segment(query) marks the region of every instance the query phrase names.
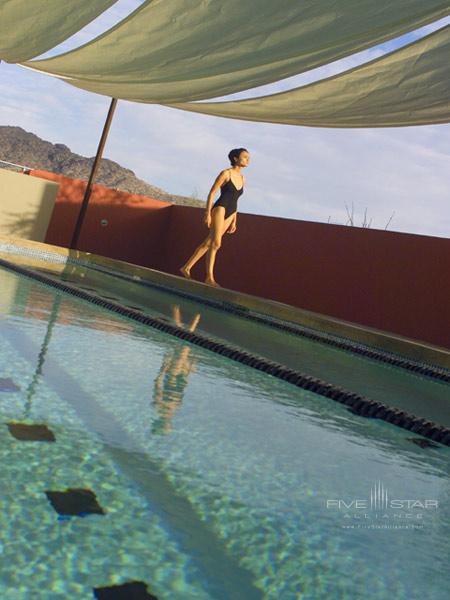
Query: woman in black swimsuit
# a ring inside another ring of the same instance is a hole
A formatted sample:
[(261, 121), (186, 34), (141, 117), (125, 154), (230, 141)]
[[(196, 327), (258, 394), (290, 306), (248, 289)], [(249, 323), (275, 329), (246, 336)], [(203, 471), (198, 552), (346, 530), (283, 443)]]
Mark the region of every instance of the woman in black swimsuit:
[[(248, 166), (250, 157), (248, 151), (244, 148), (232, 149), (228, 155), (232, 168), (223, 170), (217, 177), (208, 195), (206, 210), (204, 221), (210, 230), (209, 234), (184, 265), (179, 269), (186, 278), (191, 278), (190, 272), (192, 268), (201, 257), (206, 254), (206, 276), (205, 283), (219, 287), (214, 278), (214, 265), (217, 252), (221, 246), (221, 240), (224, 233), (235, 233), (237, 226), (237, 202), (239, 197), (243, 192), (245, 179), (241, 172), (241, 168)], [(220, 188), (221, 194), (212, 207), (213, 198)]]

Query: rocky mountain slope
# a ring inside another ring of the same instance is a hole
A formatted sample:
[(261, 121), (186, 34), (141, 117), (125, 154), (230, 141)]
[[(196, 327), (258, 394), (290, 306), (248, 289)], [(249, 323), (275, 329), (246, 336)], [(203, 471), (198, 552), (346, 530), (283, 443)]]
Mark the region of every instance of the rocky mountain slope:
[[(87, 180), (93, 163), (94, 158), (87, 158), (74, 153), (64, 144), (56, 144), (43, 140), (34, 134), (16, 126), (0, 126), (0, 160), (38, 169), (42, 169), (73, 178)], [(157, 199), (177, 204), (193, 206), (204, 206), (204, 202), (195, 198), (173, 195), (136, 177), (134, 172), (109, 159), (102, 159), (97, 175), (96, 182), (111, 188), (151, 197)], [(6, 166), (0, 163), (0, 167)]]

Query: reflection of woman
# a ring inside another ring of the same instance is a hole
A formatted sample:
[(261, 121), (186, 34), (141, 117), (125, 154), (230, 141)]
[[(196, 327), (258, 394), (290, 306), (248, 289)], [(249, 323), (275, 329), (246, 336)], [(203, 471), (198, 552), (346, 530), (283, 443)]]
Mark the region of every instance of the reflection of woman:
[[(156, 409), (159, 417), (153, 422), (152, 429), (152, 433), (168, 433), (172, 430), (171, 421), (172, 417), (181, 405), (190, 374), (195, 371), (195, 360), (190, 356), (191, 350), (191, 345), (184, 342), (178, 342), (168, 355), (164, 358), (162, 365), (154, 383), (154, 400), (152, 404)], [(183, 327), (179, 306), (174, 306), (174, 320), (178, 327)], [(187, 330), (191, 332), (195, 330), (200, 320), (200, 314), (196, 314)]]
[[(221, 240), (224, 233), (235, 233), (237, 226), (237, 200), (243, 192), (245, 179), (240, 170), (248, 165), (250, 157), (248, 151), (244, 148), (232, 149), (228, 155), (232, 167), (222, 171), (217, 177), (208, 195), (206, 211), (204, 221), (210, 230), (209, 234), (184, 265), (179, 269), (186, 278), (191, 278), (190, 272), (192, 268), (201, 257), (206, 254), (206, 283), (218, 287), (214, 277), (214, 265), (217, 252), (221, 246)], [(220, 189), (221, 195), (212, 207), (212, 203), (215, 195)]]

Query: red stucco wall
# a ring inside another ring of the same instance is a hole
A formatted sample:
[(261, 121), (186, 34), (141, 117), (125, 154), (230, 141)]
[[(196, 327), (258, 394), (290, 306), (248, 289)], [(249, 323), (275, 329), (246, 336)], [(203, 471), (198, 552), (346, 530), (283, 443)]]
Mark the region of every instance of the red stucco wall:
[[(223, 286), (272, 299), (317, 312), (443, 346), (450, 347), (450, 240), (440, 238), (309, 222), (240, 214), (237, 233), (223, 236), (223, 245), (218, 255), (216, 273), (217, 279)], [(202, 210), (175, 206), (172, 211), (163, 264), (164, 271), (176, 273), (177, 268), (191, 252), (207, 231), (201, 223)], [(204, 262), (192, 270), (196, 279), (204, 276)]]
[[(217, 258), (216, 277), (222, 286), (276, 300), (313, 311), (450, 348), (450, 239), (251, 215), (239, 214), (237, 233), (223, 236), (223, 246)], [(199, 209), (173, 205), (96, 186), (80, 240), (80, 249), (177, 274), (178, 268), (208, 232), (202, 222), (203, 211)], [(68, 244), (76, 216), (76, 209), (84, 188), (83, 183), (35, 171), (31, 174), (61, 180), (61, 186), (46, 242), (64, 246)], [(204, 259), (192, 270), (195, 278), (202, 279), (204, 274)], [(99, 223), (102, 218), (108, 219), (109, 225), (103, 228)]]
[[(171, 204), (137, 195), (110, 189), (100, 185), (94, 185), (88, 209), (79, 240), (78, 249), (142, 265), (151, 265), (159, 270), (162, 257), (161, 252), (164, 235), (167, 228)], [(45, 242), (52, 244), (67, 247), (70, 243), (87, 182), (72, 179), (43, 171), (32, 171), (30, 175), (46, 178), (60, 183), (54, 211), (50, 222)], [(108, 225), (101, 225), (106, 218)]]

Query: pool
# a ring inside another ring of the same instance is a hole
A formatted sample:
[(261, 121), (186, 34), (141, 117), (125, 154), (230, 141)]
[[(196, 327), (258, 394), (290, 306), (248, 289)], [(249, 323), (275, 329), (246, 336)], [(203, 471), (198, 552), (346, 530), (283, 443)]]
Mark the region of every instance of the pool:
[[(163, 599), (268, 599), (353, 600), (447, 598), (450, 578), (446, 567), (450, 549), (449, 448), (382, 420), (360, 417), (330, 398), (293, 385), (268, 374), (7, 269), (0, 269), (0, 407), (3, 425), (0, 441), (3, 485), (0, 597), (6, 600), (45, 599), (130, 598), (134, 588), (138, 597)], [(127, 281), (74, 264), (58, 273), (59, 279), (144, 311), (186, 329), (298, 367), (314, 376), (414, 412), (429, 411), (425, 416), (443, 425), (448, 422), (449, 383), (251, 322), (232, 314), (159, 290), (139, 290)], [(8, 254), (8, 259), (44, 272), (54, 271), (54, 262)], [(39, 431), (19, 427), (23, 425), (41, 425)], [(16, 438), (27, 435), (39, 437), (33, 441)], [(426, 439), (423, 447), (413, 441)]]

